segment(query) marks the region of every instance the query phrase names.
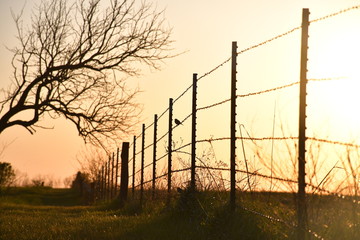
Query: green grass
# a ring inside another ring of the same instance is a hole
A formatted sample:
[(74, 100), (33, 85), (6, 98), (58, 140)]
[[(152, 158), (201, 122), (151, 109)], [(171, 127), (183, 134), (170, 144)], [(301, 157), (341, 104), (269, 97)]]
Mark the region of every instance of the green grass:
[[(17, 239), (129, 239), (192, 239), (196, 240), (211, 239), (296, 239), (296, 229), (290, 226), (296, 219), (294, 195), (289, 193), (243, 193), (238, 195), (238, 207), (232, 214), (227, 203), (229, 193), (223, 192), (210, 192), (193, 194), (187, 191), (181, 194), (175, 193), (170, 205), (166, 204), (166, 197), (159, 194), (157, 199), (153, 200), (146, 196), (142, 208), (137, 200), (130, 201), (121, 209), (116, 209), (113, 204), (100, 204), (93, 206), (82, 206), (81, 198), (75, 193), (68, 189), (32, 188), (14, 188), (7, 191), (0, 199), (0, 239), (8, 240)], [(312, 203), (308, 210), (310, 228), (318, 233), (326, 239), (358, 239), (357, 226), (354, 219), (359, 217), (357, 209), (354, 210), (353, 204), (337, 198), (316, 196), (308, 200)], [(283, 219), (286, 223), (269, 220), (265, 215)], [(264, 214), (263, 217), (246, 210), (252, 210)]]
[(82, 198), (76, 192), (69, 189), (55, 189), (48, 187), (14, 187), (0, 191), (0, 197), (1, 201), (0, 204), (8, 203), (9, 204), (20, 204), (40, 206), (77, 206), (83, 204)]

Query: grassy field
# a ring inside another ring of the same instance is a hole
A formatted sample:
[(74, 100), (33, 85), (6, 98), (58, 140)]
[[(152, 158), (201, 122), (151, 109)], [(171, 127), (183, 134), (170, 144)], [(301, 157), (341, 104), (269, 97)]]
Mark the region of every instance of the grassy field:
[[(265, 193), (239, 194), (237, 211), (230, 213), (227, 203), (227, 193), (212, 192), (192, 194), (185, 192), (181, 194), (176, 193), (171, 203), (167, 206), (165, 197), (159, 197), (158, 199), (145, 201), (141, 208), (137, 200), (130, 201), (123, 209), (115, 209), (113, 204), (99, 204), (92, 206), (83, 206), (81, 197), (69, 189), (31, 188), (13, 188), (7, 190), (0, 198), (0, 239), (8, 240), (15, 239), (142, 239), (288, 239), (296, 239), (296, 230), (292, 225), (296, 218), (294, 195), (289, 193)], [(308, 210), (309, 214), (309, 227), (326, 239), (358, 239), (356, 220), (359, 216), (357, 210), (350, 203), (338, 198), (318, 196), (308, 200), (312, 203)], [(268, 216), (275, 217), (271, 221)]]

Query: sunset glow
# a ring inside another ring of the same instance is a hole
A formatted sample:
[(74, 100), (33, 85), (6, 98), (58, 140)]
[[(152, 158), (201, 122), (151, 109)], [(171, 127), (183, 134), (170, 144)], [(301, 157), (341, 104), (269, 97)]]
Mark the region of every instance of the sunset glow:
[[(192, 74), (197, 72), (200, 76), (230, 57), (231, 41), (237, 41), (239, 52), (301, 25), (301, 8), (310, 8), (310, 19), (315, 19), (358, 4), (355, 0), (341, 1), (307, 1), (300, 3), (278, 0), (270, 5), (267, 1), (244, 2), (240, 1), (211, 2), (205, 1), (194, 3), (188, 1), (176, 3), (161, 0), (157, 2), (159, 8), (166, 8), (165, 15), (169, 25), (173, 27), (174, 49), (175, 53), (184, 53), (172, 59), (167, 60), (160, 71), (149, 71), (146, 67), (140, 76), (128, 78), (127, 85), (131, 87), (138, 87), (143, 91), (137, 99), (143, 107), (143, 112), (140, 122), (145, 122), (148, 127), (153, 120), (153, 115), (162, 113), (167, 107), (169, 97), (175, 98), (191, 84)], [(308, 132), (309, 136), (326, 137), (336, 140), (358, 142), (360, 134), (360, 114), (357, 108), (359, 102), (360, 76), (359, 72), (360, 36), (357, 29), (360, 23), (359, 10), (353, 10), (328, 19), (311, 23), (309, 37)], [(54, 121), (45, 118), (46, 126), (55, 127), (55, 131), (41, 129), (34, 135), (30, 135), (26, 130), (19, 128), (6, 131), (1, 137), (1, 143), (13, 142), (3, 155), (1, 160), (12, 162), (16, 168), (32, 176), (40, 174), (49, 174), (59, 178), (66, 177), (76, 172), (78, 165), (76, 158), (83, 145), (74, 128), (62, 120)], [(238, 55), (238, 94), (245, 94), (278, 87), (299, 81), (300, 41), (300, 29), (291, 33)], [(248, 98), (238, 98), (238, 123), (243, 125), (254, 136), (288, 135), (297, 136), (298, 106), (298, 89), (295, 85), (286, 89)], [(227, 63), (199, 82), (199, 93), (198, 106), (203, 107), (229, 98), (230, 84), (230, 64)], [(228, 136), (229, 102), (208, 111), (199, 112), (199, 120), (198, 137), (203, 139)], [(15, 12), (19, 12), (25, 1), (1, 1), (2, 31), (10, 34), (2, 34), (1, 43), (10, 47), (14, 46), (15, 25), (11, 23), (10, 7)], [(3, 74), (1, 87), (6, 89), (10, 83), (11, 73), (11, 54), (3, 47), (0, 61)], [(190, 112), (190, 92), (176, 104), (174, 112), (178, 118), (185, 118)], [(175, 130), (176, 141), (190, 142), (190, 120), (183, 127)], [(215, 150), (219, 159), (228, 162), (228, 146), (220, 144)], [(25, 6), (24, 16), (28, 17), (35, 2), (29, 0)], [(138, 124), (128, 138), (120, 141), (132, 141), (132, 134), (140, 134), (142, 124)], [(159, 124), (159, 130), (164, 134), (167, 130), (166, 115)], [(160, 154), (165, 152), (165, 143), (161, 143)], [(268, 151), (272, 143), (267, 142), (264, 146)], [(55, 150), (63, 142), (69, 143), (60, 148)], [(254, 156), (254, 152), (247, 150), (248, 155)], [(198, 146), (205, 151), (209, 146)], [(283, 155), (284, 149), (280, 149), (278, 155)], [(319, 81), (311, 81), (325, 78), (329, 80)], [(251, 143), (247, 143), (248, 148), (252, 149)], [(151, 156), (150, 148), (146, 155)], [(273, 130), (273, 121), (277, 127)], [(239, 158), (243, 153), (239, 150)], [(151, 139), (151, 132), (147, 136)]]

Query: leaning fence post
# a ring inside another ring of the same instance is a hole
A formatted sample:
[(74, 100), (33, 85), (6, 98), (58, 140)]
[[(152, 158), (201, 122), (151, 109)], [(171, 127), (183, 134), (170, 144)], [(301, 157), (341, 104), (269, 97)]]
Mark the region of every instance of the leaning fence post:
[(169, 100), (169, 124), (168, 143), (168, 190), (168, 203), (170, 202), (171, 186), (171, 180), (172, 162), (172, 130), (173, 112), (173, 100), (171, 97)]
[(193, 87), (192, 102), (192, 135), (191, 146), (191, 179), (190, 186), (193, 191), (196, 189), (196, 182), (195, 178), (196, 170), (195, 171), (196, 163), (196, 117), (197, 109), (196, 111), (197, 105), (197, 75), (195, 72), (193, 75), (193, 82), (192, 89)]
[(142, 142), (141, 159), (141, 176), (140, 193), (140, 204), (142, 205), (143, 198), (144, 184), (144, 160), (145, 142), (145, 124), (143, 124), (142, 127)]
[(302, 18), (302, 26), (301, 49), (301, 58), (300, 81), (300, 89), (299, 124), (298, 154), (298, 199), (297, 203), (298, 225), (298, 239), (306, 239), (307, 220), (306, 199), (306, 194), (305, 189), (306, 185), (305, 178), (305, 163), (306, 165), (305, 157), (306, 147), (305, 149), (306, 133), (306, 86), (307, 82), (308, 40), (309, 14), (309, 9), (303, 9)]
[(129, 153), (129, 142), (123, 142), (122, 146), (121, 159), (121, 170), (120, 189), (120, 194), (117, 196), (119, 196), (120, 206), (124, 206), (123, 205), (127, 199), (128, 189), (129, 173), (128, 169)]
[(237, 50), (237, 42), (232, 42), (232, 53), (231, 76), (231, 105), (230, 134), (231, 138), (230, 139), (230, 180), (231, 182), (230, 187), (231, 187), (230, 192), (230, 204), (231, 210), (235, 211), (235, 201), (236, 179), (236, 161), (235, 163), (236, 157), (236, 96), (236, 80)]
[(136, 151), (136, 136), (134, 136), (133, 139), (133, 162), (132, 177), (132, 195), (134, 198), (135, 184), (135, 167)]
[(153, 145), (153, 167), (152, 190), (152, 198), (156, 197), (155, 196), (155, 191), (156, 173), (156, 160), (157, 142), (157, 124), (158, 118), (156, 113), (154, 116), (154, 128)]

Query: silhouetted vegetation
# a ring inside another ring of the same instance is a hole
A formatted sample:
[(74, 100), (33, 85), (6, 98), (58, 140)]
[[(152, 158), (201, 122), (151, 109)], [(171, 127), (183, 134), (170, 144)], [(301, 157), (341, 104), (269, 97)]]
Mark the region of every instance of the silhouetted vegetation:
[(84, 203), (89, 204), (93, 202), (94, 200), (94, 187), (92, 182), (90, 182), (88, 175), (82, 172), (78, 171), (73, 181), (72, 180), (71, 188), (81, 196), (83, 197)]
[[(147, 201), (144, 201), (142, 207), (139, 203), (138, 193), (121, 209), (111, 208), (112, 203), (103, 203), (92, 206), (82, 206), (83, 198), (72, 189), (54, 189), (47, 187), (33, 187), (31, 188), (10, 188), (5, 196), (0, 197), (0, 239), (116, 239), (195, 239), (199, 240), (224, 239), (295, 239), (295, 228), (291, 225), (296, 217), (294, 209), (294, 195), (290, 193), (272, 193), (260, 192), (256, 193), (238, 192), (238, 203), (235, 212), (229, 211), (228, 192), (211, 191), (201, 192), (193, 192), (188, 189), (173, 193), (171, 201), (167, 204), (166, 191), (158, 191), (155, 199), (151, 200), (151, 192), (146, 192)], [(353, 221), (353, 203), (333, 196), (323, 196), (315, 195), (309, 198), (309, 218), (312, 229), (326, 239), (358, 239), (357, 226), (347, 224)], [(274, 220), (266, 218), (270, 215)], [(276, 219), (284, 220), (285, 222), (277, 221)], [(356, 209), (355, 214), (359, 216)], [(253, 212), (264, 214), (259, 215)]]
[[(14, 54), (12, 65), (14, 69), (13, 83), (4, 93), (0, 100), (0, 133), (6, 129), (15, 126), (21, 126), (25, 128), (31, 133), (35, 132), (41, 118), (45, 115), (55, 119), (63, 117), (73, 123), (81, 136), (86, 140), (98, 145), (104, 146), (104, 139), (117, 139), (127, 133), (136, 121), (140, 110), (135, 101), (135, 96), (140, 91), (128, 89), (125, 85), (125, 77), (135, 75), (139, 72), (138, 64), (143, 64), (157, 70), (161, 61), (172, 56), (167, 53), (172, 42), (170, 39), (171, 29), (165, 26), (162, 11), (157, 11), (152, 5), (147, 3), (135, 4), (135, 1), (123, 1), (111, 0), (107, 8), (103, 6), (101, 1), (84, 1), (80, 0), (70, 3), (64, 0), (47, 0), (41, 2), (33, 9), (29, 24), (25, 26), (22, 14), (13, 15), (17, 29), (18, 46), (11, 50)], [(116, 74), (121, 74), (117, 79)], [(29, 114), (24, 117), (25, 112)]]
[(15, 178), (15, 172), (10, 163), (4, 162), (0, 162), (0, 191), (1, 189), (1, 188), (7, 186), (13, 182)]

